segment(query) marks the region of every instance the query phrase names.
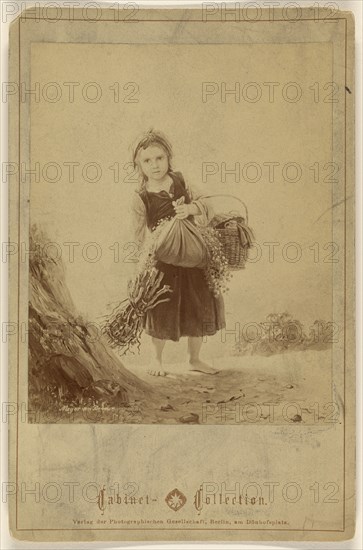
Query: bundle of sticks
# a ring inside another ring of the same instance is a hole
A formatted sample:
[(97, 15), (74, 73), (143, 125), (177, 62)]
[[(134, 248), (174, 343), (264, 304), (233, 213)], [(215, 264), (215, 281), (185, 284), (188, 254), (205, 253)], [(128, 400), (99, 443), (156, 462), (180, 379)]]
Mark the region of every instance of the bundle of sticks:
[(133, 353), (132, 349), (136, 346), (140, 352), (141, 336), (143, 329), (143, 320), (147, 311), (154, 308), (161, 303), (171, 300), (166, 295), (172, 291), (169, 285), (160, 286), (164, 275), (154, 267), (150, 267), (138, 274), (135, 279), (129, 281), (127, 288), (128, 297), (119, 303), (106, 318), (102, 326), (102, 333), (106, 336), (111, 347), (118, 350), (122, 356), (129, 351)]

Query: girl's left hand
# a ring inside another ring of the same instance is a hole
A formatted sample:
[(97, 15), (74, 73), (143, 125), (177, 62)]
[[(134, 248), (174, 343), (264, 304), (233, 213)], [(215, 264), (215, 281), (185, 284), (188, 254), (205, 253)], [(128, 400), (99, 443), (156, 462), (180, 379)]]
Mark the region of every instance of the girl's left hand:
[(183, 204), (177, 205), (177, 203), (174, 207), (176, 215), (176, 218), (180, 219), (184, 219), (188, 217), (190, 214), (189, 204)]

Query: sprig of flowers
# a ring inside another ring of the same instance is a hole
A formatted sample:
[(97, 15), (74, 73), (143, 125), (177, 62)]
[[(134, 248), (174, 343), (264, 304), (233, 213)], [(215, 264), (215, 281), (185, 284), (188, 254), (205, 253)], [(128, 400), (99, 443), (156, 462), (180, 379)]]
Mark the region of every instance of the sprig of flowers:
[(154, 267), (156, 263), (156, 244), (159, 236), (162, 231), (167, 224), (171, 223), (173, 216), (168, 216), (159, 220), (152, 231), (148, 235), (143, 245), (139, 258), (139, 263), (138, 272), (142, 273)]
[(228, 284), (232, 277), (232, 274), (229, 269), (228, 261), (223, 251), (222, 243), (219, 238), (219, 231), (211, 227), (205, 227), (203, 228), (199, 228), (208, 250), (208, 261), (207, 266), (204, 270), (206, 279), (208, 286), (215, 296), (218, 297), (223, 292), (227, 292), (229, 289)]

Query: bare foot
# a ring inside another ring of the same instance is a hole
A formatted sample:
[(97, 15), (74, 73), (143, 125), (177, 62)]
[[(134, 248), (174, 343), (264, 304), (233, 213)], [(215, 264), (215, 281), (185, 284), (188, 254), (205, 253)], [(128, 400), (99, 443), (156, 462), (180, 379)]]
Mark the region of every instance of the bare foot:
[(163, 376), (163, 377), (167, 376), (167, 372), (163, 370), (158, 370), (148, 369), (146, 373), (152, 376)]
[(161, 361), (155, 358), (152, 358), (150, 362), (149, 368), (147, 371), (148, 374), (152, 376), (166, 376), (167, 374), (164, 369)]
[(209, 374), (213, 375), (218, 374), (219, 371), (211, 367), (211, 366), (204, 362), (200, 360), (189, 361), (190, 367), (189, 371), (194, 372), (200, 372), (205, 374)]

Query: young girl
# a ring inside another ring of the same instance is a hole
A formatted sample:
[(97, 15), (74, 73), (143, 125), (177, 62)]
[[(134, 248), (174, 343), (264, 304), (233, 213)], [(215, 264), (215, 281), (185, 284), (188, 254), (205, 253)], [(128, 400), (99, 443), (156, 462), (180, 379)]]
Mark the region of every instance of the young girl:
[[(152, 337), (154, 357), (148, 374), (165, 376), (162, 355), (166, 340), (178, 341), (181, 337), (188, 336), (189, 370), (211, 374), (218, 373), (212, 367), (200, 359), (200, 352), (203, 334), (212, 335), (225, 326), (224, 304), (222, 296), (215, 297), (208, 287), (203, 269), (181, 267), (158, 261), (155, 267), (164, 274), (162, 284), (169, 285), (172, 290), (169, 300), (148, 311), (143, 322), (145, 332)], [(207, 225), (214, 213), (203, 200), (198, 198), (186, 184), (180, 172), (173, 172), (171, 167), (172, 153), (171, 145), (161, 133), (149, 131), (135, 148), (133, 158), (134, 166), (139, 172), (141, 183), (140, 188), (135, 192), (132, 203), (132, 210), (135, 241), (142, 246), (148, 230), (152, 231), (160, 220), (166, 217), (175, 216), (181, 219), (188, 218), (201, 225)], [(184, 197), (184, 204), (172, 205), (179, 197)]]

